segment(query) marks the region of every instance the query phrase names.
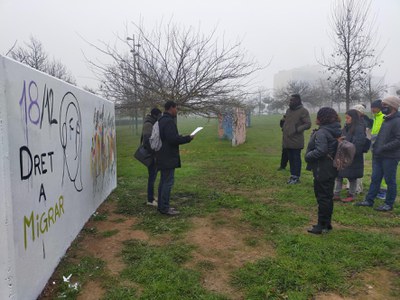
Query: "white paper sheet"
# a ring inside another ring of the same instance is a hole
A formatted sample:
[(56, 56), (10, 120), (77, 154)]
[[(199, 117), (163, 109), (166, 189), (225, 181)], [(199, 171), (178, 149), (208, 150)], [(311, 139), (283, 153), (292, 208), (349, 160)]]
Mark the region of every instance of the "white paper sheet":
[(189, 135), (194, 135), (203, 129), (203, 127), (198, 127)]

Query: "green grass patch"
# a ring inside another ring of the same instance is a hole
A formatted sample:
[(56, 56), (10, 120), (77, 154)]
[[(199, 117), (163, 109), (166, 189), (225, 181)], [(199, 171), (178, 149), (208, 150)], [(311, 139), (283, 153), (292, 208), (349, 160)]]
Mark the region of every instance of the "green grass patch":
[(119, 234), (119, 230), (115, 229), (116, 230), (110, 230), (102, 232), (101, 233), (101, 237), (105, 238), (113, 236), (117, 234), (118, 232)]
[(144, 289), (139, 299), (226, 299), (214, 293), (206, 291), (200, 284), (200, 273), (181, 266), (189, 259), (192, 248), (184, 244), (177, 244), (161, 246), (152, 246), (146, 243), (134, 240), (126, 241), (123, 253), (123, 257), (128, 267), (122, 272), (122, 278), (130, 280), (140, 285)]

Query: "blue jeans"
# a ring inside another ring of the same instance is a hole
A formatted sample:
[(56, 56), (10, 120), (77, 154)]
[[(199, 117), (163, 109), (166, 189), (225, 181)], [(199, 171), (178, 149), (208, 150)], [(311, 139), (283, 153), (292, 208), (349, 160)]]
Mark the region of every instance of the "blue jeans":
[(301, 149), (287, 149), (287, 151), (290, 167), (290, 172), (292, 176), (295, 176), (300, 177), (301, 171), (302, 160), (301, 159)]
[(157, 175), (157, 170), (155, 162), (155, 160), (154, 159), (150, 166), (148, 166), (148, 175), (147, 194), (147, 200), (148, 202), (152, 202), (154, 199), (154, 185)]
[(165, 170), (160, 170), (161, 176), (159, 185), (158, 190), (158, 210), (163, 213), (169, 212), (168, 211), (170, 207), (169, 205), (171, 192), (174, 182), (174, 175), (175, 169), (163, 169)]
[(387, 184), (387, 191), (386, 195), (385, 204), (386, 204), (392, 207), (395, 201), (397, 193), (397, 189), (396, 178), (397, 168), (399, 160), (395, 159), (383, 158), (373, 158), (372, 163), (372, 168), (371, 183), (367, 194), (365, 200), (373, 204), (376, 197), (379, 192), (382, 179), (383, 177)]

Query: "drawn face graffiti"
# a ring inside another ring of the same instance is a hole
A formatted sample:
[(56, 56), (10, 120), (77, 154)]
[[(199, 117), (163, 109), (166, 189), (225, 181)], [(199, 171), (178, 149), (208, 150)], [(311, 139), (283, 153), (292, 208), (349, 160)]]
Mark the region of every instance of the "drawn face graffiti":
[(82, 124), (79, 104), (75, 96), (70, 91), (64, 95), (61, 103), (60, 112), (60, 139), (64, 154), (63, 172), (63, 176), (62, 180), (64, 180), (64, 175), (66, 170), (71, 183), (72, 181), (77, 191), (81, 191), (83, 189), (82, 185), (81, 174), (82, 137), (81, 124)]

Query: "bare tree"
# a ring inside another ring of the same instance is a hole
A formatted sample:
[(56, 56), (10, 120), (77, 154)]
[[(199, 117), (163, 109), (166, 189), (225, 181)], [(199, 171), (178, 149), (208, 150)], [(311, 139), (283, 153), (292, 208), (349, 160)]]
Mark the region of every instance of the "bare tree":
[(29, 43), (25, 43), (24, 48), (23, 46), (15, 47), (15, 45), (6, 53), (14, 59), (27, 65), (33, 68), (65, 81), (72, 84), (76, 84), (75, 79), (67, 69), (61, 62), (54, 59), (50, 60), (41, 42), (32, 36), (31, 35)]
[(306, 81), (302, 81), (292, 80), (287, 83), (287, 85), (281, 88), (274, 91), (274, 98), (273, 96), (274, 101), (268, 105), (268, 110), (281, 110), (287, 108), (290, 95), (295, 94), (300, 94), (303, 102), (307, 102), (311, 101), (311, 93), (312, 87), (310, 83)]
[(381, 98), (386, 91), (387, 91), (387, 87), (384, 83), (384, 77), (376, 78), (373, 77), (371, 73), (366, 76), (366, 77), (364, 81), (362, 82), (361, 87), (361, 92), (364, 98), (367, 99), (370, 104), (375, 100)]
[(21, 46), (15, 48), (10, 51), (10, 56), (14, 59), (40, 71), (45, 72), (47, 67), (48, 55), (44, 50), (42, 43), (38, 40), (31, 36), (29, 42), (30, 43), (25, 43), (25, 47)]
[(358, 88), (360, 84), (371, 71), (375, 67), (379, 65), (379, 58), (380, 54), (377, 50), (377, 43), (374, 39), (376, 32), (374, 24), (374, 20), (370, 21), (370, 12), (371, 2), (359, 0), (337, 0), (336, 4), (332, 10), (331, 25), (333, 33), (331, 38), (334, 46), (334, 52), (328, 57), (323, 56), (319, 63), (323, 66), (333, 75), (330, 79), (334, 80), (335, 84), (341, 87), (344, 91), (347, 111), (350, 106), (352, 92)]
[[(102, 83), (102, 91), (121, 105), (128, 105), (143, 109), (152, 105), (161, 104), (168, 100), (175, 100), (183, 111), (204, 115), (211, 115), (224, 107), (239, 103), (247, 95), (244, 91), (248, 83), (248, 76), (260, 69), (254, 60), (247, 60), (246, 53), (241, 47), (241, 41), (231, 45), (219, 40), (215, 36), (215, 31), (208, 35), (204, 35), (192, 27), (186, 29), (170, 23), (165, 25), (161, 24), (149, 33), (143, 26), (134, 24), (135, 28), (135, 35), (138, 49), (132, 48), (134, 59), (119, 50), (114, 46), (104, 43), (100, 46), (92, 45), (112, 59), (113, 64), (106, 64), (88, 60)], [(120, 38), (129, 46), (130, 41)]]

